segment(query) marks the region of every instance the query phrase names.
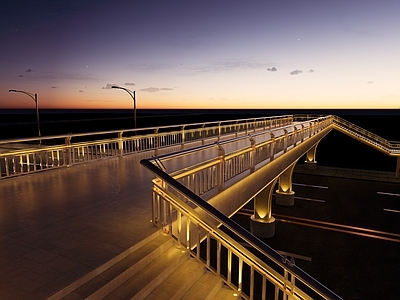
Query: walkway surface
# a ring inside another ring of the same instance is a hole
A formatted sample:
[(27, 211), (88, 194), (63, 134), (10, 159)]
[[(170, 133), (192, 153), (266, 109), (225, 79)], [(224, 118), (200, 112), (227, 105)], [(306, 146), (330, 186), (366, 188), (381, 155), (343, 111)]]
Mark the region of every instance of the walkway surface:
[[(143, 155), (137, 154), (105, 160), (15, 178), (0, 180), (0, 299), (45, 299), (61, 289), (157, 231), (158, 229), (151, 224), (151, 180), (154, 176), (139, 163)], [(339, 169), (318, 167), (315, 172), (321, 172), (322, 177), (336, 174), (345, 177), (350, 174), (355, 177), (357, 172), (347, 169)], [(390, 181), (382, 173), (368, 171), (369, 180)], [(299, 172), (311, 172), (298, 167)], [(363, 171), (359, 171), (360, 177), (364, 178)]]

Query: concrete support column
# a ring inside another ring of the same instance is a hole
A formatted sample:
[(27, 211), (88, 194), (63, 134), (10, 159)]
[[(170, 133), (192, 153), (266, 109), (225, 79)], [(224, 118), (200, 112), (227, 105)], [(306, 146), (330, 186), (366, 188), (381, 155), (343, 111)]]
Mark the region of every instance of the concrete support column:
[(251, 232), (258, 237), (267, 238), (273, 237), (275, 234), (275, 220), (272, 216), (272, 192), (275, 185), (277, 179), (275, 179), (262, 190), (254, 199), (254, 215), (251, 216)]
[(284, 206), (293, 206), (294, 204), (294, 197), (295, 193), (292, 189), (292, 177), (294, 168), (297, 162), (297, 160), (279, 176), (279, 182), (278, 189), (276, 192), (276, 204)]
[(306, 159), (304, 164), (304, 168), (311, 170), (315, 170), (317, 168), (316, 153), (316, 149), (318, 145), (319, 142), (307, 151), (306, 155)]

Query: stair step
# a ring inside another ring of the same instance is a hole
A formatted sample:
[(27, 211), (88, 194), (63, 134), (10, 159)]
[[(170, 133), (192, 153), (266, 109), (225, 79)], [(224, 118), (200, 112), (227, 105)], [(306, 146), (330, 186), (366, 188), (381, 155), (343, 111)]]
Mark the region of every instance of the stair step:
[(67, 295), (62, 299), (86, 299), (90, 300), (95, 299), (102, 299), (127, 280), (139, 272), (151, 262), (171, 248), (175, 243), (173, 239), (170, 236), (161, 234), (156, 237), (113, 265), (108, 268)]
[(218, 292), (222, 287), (223, 283), (221, 278), (214, 274), (208, 271), (206, 271), (182, 297), (181, 300), (211, 300), (215, 297)]
[(184, 294), (188, 291), (205, 272), (205, 267), (202, 263), (191, 257), (182, 264), (182, 265), (169, 276), (157, 287), (144, 299), (147, 300), (162, 300), (166, 299), (173, 300), (177, 300), (181, 299)]
[(215, 300), (232, 300), (241, 299), (240, 295), (235, 291), (230, 288), (224, 284), (221, 288), (217, 293), (214, 298), (211, 299)]
[(158, 286), (186, 261), (189, 259), (189, 253), (183, 248), (177, 244), (176, 244), (168, 250), (138, 272), (110, 293), (108, 296), (104, 297), (105, 300), (118, 299), (143, 299), (147, 296)]

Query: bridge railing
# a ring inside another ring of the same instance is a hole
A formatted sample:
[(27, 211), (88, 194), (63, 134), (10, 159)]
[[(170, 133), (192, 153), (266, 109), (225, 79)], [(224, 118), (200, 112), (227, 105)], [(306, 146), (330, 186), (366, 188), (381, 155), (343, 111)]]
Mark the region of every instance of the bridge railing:
[[(325, 128), (331, 125), (333, 121), (331, 116), (316, 119), (311, 121), (299, 122), (279, 128), (257, 132), (249, 135), (227, 140), (201, 147), (201, 151), (207, 151), (214, 153), (210, 159), (202, 161), (201, 163), (185, 166), (171, 174), (175, 179), (195, 193), (200, 196), (210, 191), (215, 188), (223, 189), (228, 181), (232, 181), (232, 179), (245, 172), (253, 172), (257, 169), (276, 158), (280, 153), (284, 153)], [(199, 147), (191, 149), (170, 155), (159, 156), (159, 160), (166, 161), (178, 157), (184, 157), (200, 151)], [(238, 150), (229, 151), (228, 149), (232, 149), (231, 144), (242, 142), (243, 147)]]
[(388, 155), (399, 156), (400, 154), (400, 142), (391, 142), (375, 134), (341, 118), (337, 116), (334, 116), (334, 126), (339, 130), (354, 137), (359, 140), (374, 147)]
[[(168, 159), (169, 154), (155, 159), (145, 159), (140, 162), (157, 176), (153, 181), (153, 223), (169, 234), (191, 253), (193, 257), (204, 263), (209, 270), (222, 278), (225, 283), (240, 293), (242, 298), (247, 299), (340, 299), (340, 297), (303, 271), (290, 261), (237, 224), (200, 197), (199, 192), (196, 188), (186, 186), (178, 179), (168, 174), (159, 167), (158, 160)], [(323, 128), (330, 125), (332, 120), (326, 119), (309, 126), (305, 125), (303, 128), (314, 128), (309, 132), (316, 133), (317, 127)], [(215, 184), (218, 184), (218, 174), (209, 175), (209, 179), (215, 178)], [(218, 169), (217, 165), (212, 165), (212, 162), (206, 162), (207, 167)], [(247, 249), (244, 245), (250, 245), (252, 250)], [(234, 162), (241, 165), (240, 159)], [(176, 157), (177, 153), (169, 155)]]
[(21, 139), (0, 140), (0, 179), (41, 171), (70, 166), (81, 163), (118, 156), (148, 151), (154, 151), (173, 146), (184, 146), (197, 141), (205, 142), (212, 139), (219, 140), (225, 136), (245, 134), (261, 129), (279, 127), (293, 123), (293, 116), (287, 115), (285, 116), (269, 117), (201, 123), (146, 128), (126, 130), (110, 131), (62, 135)]

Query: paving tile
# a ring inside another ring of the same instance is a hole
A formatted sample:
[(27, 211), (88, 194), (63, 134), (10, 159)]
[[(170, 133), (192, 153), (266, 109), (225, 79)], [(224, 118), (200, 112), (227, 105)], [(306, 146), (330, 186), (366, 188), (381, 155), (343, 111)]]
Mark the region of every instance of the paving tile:
[(23, 257), (27, 259), (30, 259), (36, 262), (41, 263), (45, 263), (50, 261), (56, 258), (58, 256), (57, 255), (51, 252), (41, 249), (38, 248), (26, 253)]

